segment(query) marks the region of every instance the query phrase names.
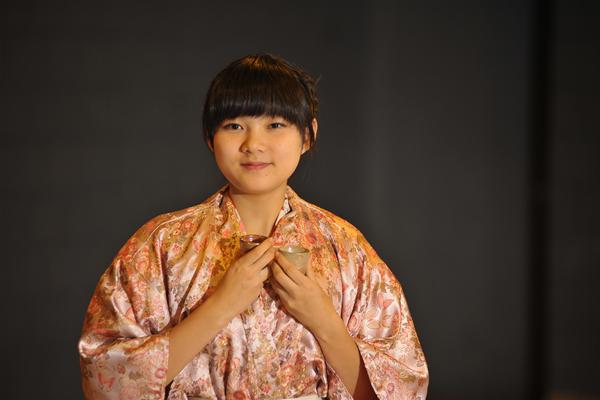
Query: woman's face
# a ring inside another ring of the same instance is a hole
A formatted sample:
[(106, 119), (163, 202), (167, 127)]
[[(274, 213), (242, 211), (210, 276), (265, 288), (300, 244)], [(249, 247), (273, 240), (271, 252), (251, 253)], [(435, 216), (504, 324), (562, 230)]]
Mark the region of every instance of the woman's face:
[(213, 141), (213, 150), (218, 167), (224, 176), (238, 193), (256, 194), (263, 194), (271, 192), (286, 186), (289, 178), (295, 170), (303, 153), (308, 149), (308, 140), (302, 141), (301, 133), (297, 127), (281, 117), (261, 116), (242, 116), (224, 120), (216, 130)]

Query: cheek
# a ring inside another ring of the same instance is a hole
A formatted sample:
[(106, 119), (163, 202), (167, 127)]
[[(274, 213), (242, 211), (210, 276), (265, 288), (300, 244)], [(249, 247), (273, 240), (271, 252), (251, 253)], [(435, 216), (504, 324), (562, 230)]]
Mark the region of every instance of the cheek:
[(278, 154), (284, 154), (287, 156), (292, 155), (298, 152), (299, 154), (300, 150), (300, 146), (299, 143), (288, 141), (283, 141), (278, 143), (277, 142), (275, 146), (274, 147)]
[(277, 153), (283, 156), (294, 159), (300, 157), (302, 150), (302, 142), (300, 136), (296, 134), (292, 134), (291, 137), (286, 137), (274, 144), (274, 148), (276, 148)]
[(231, 171), (232, 158), (230, 154), (223, 148), (215, 145), (214, 150), (214, 157), (215, 163), (220, 171), (225, 175), (228, 176), (230, 169)]
[(301, 149), (299, 143), (297, 147), (288, 145), (282, 146), (278, 150), (279, 160), (279, 164), (289, 169), (294, 169), (298, 165), (301, 154)]
[(216, 139), (216, 135), (213, 144), (215, 158), (218, 160), (225, 160), (232, 157), (235, 152), (235, 144), (230, 141), (221, 139), (223, 138)]

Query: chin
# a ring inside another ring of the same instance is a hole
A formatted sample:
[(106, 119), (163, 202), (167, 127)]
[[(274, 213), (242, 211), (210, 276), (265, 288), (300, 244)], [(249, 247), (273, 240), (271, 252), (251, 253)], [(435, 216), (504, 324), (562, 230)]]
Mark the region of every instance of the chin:
[(274, 183), (270, 182), (241, 182), (237, 184), (232, 184), (238, 192), (242, 193), (251, 194), (259, 194), (268, 193), (274, 191), (278, 189), (282, 186), (287, 186), (287, 181), (283, 182), (278, 182)]

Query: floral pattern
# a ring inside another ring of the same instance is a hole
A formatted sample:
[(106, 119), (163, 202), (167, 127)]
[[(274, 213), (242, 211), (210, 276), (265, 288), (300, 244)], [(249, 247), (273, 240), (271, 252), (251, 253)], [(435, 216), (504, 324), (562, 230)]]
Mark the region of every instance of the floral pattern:
[[(83, 390), (87, 399), (182, 399), (194, 398), (219, 399), (280, 399), (314, 395), (331, 399), (352, 399), (351, 395), (325, 359), (314, 336), (286, 312), (267, 282), (259, 296), (248, 309), (230, 321), (176, 377), (170, 385), (166, 385), (170, 329), (208, 298), (238, 254), (240, 236), (247, 232), (228, 194), (227, 184), (201, 204), (154, 218), (141, 227), (120, 250), (99, 281), (88, 307), (79, 344)], [(275, 245), (299, 245), (310, 249), (312, 276), (327, 293), (356, 343), (375, 392), (380, 399), (425, 399), (428, 383), (428, 369), (401, 286), (392, 273), (357, 229), (345, 220), (302, 199), (289, 187), (272, 235)]]

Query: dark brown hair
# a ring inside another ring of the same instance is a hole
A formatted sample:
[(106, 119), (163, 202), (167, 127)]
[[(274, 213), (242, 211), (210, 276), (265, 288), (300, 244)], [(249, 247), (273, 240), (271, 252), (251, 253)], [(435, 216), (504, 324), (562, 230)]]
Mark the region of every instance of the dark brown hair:
[(203, 115), (203, 128), (205, 141), (212, 146), (215, 131), (224, 120), (241, 116), (260, 116), (265, 115), (282, 117), (297, 126), (301, 133), (304, 142), (304, 132), (308, 131), (310, 148), (315, 144), (316, 136), (312, 126), (312, 120), (318, 116), (318, 98), (316, 92), (316, 81), (300, 68), (291, 64), (279, 57), (269, 54), (247, 55), (233, 62), (218, 73), (211, 83), (205, 99)]

